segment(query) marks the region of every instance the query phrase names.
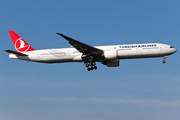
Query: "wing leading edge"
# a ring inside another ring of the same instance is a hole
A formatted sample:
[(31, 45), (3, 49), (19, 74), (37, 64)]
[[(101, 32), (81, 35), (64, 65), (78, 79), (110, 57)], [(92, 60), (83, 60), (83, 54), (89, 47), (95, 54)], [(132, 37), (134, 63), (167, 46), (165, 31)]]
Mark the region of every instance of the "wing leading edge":
[(82, 55), (91, 55), (95, 54), (95, 55), (103, 53), (103, 50), (93, 47), (83, 43), (71, 38), (60, 33), (55, 33), (61, 36), (68, 41), (69, 41), (69, 45), (70, 44), (80, 52), (84, 54)]

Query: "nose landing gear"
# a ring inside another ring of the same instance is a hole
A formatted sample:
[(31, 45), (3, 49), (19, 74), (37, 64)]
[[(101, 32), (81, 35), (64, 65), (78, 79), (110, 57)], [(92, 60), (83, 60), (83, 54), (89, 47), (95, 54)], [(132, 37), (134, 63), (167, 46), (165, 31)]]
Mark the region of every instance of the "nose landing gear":
[(165, 62), (167, 61), (165, 61), (168, 56), (164, 56), (163, 59), (163, 64), (167, 63)]
[(163, 64), (167, 63), (165, 62), (167, 61), (163, 60)]

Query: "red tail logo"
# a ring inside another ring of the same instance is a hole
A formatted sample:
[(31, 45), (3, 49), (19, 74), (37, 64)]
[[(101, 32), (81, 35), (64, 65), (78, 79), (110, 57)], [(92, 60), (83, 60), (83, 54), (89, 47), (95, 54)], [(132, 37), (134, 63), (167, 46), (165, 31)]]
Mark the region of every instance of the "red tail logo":
[(14, 45), (17, 52), (23, 52), (34, 51), (34, 49), (25, 41), (16, 33), (13, 31), (9, 31), (9, 33)]

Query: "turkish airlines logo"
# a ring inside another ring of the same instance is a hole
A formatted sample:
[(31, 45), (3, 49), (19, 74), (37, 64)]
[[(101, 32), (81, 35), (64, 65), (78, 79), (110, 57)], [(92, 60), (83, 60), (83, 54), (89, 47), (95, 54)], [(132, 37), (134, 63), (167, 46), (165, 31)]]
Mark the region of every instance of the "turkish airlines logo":
[(18, 52), (25, 52), (29, 49), (30, 45), (27, 44), (22, 38), (18, 38), (15, 42), (15, 47)]

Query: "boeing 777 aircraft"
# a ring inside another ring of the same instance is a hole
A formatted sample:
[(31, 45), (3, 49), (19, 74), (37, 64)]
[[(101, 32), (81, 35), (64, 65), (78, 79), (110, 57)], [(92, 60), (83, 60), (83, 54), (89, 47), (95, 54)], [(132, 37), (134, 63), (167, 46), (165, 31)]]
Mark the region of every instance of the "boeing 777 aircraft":
[(119, 60), (122, 59), (144, 58), (163, 57), (163, 63), (165, 63), (165, 58), (166, 60), (167, 56), (172, 54), (176, 52), (177, 50), (171, 46), (166, 44), (155, 43), (135, 44), (120, 45), (100, 46), (91, 46), (83, 43), (64, 35), (60, 33), (56, 33), (68, 41), (74, 48), (68, 48), (52, 49), (36, 50), (33, 48), (16, 33), (13, 31), (9, 31), (9, 33), (15, 47), (16, 51), (8, 50), (3, 50), (5, 51), (9, 53), (10, 53), (9, 58), (17, 59), (36, 62), (47, 63), (54, 63), (75, 62), (83, 62), (87, 68), (88, 72), (92, 70), (97, 69), (96, 62), (100, 62), (108, 67), (115, 67), (119, 66)]

